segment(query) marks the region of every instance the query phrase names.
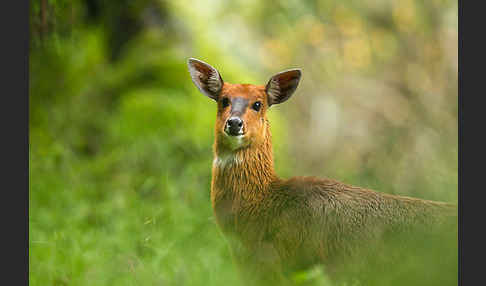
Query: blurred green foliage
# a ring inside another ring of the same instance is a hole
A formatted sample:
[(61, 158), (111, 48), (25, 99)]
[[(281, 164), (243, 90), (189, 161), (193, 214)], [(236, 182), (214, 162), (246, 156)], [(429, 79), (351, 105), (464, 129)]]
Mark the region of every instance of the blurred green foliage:
[[(277, 172), (284, 177), (295, 175), (315, 175), (332, 177), (348, 183), (391, 193), (455, 202), (457, 194), (457, 3), (449, 0), (359, 1), (155, 1), (40, 0), (31, 2), (30, 21), (30, 117), (29, 280), (31, 285), (236, 285), (240, 283), (225, 240), (214, 223), (209, 198), (215, 104), (199, 93), (192, 83), (186, 68), (186, 58), (193, 57), (203, 59), (218, 68), (226, 81), (264, 84), (271, 75), (281, 70), (297, 66), (303, 68), (303, 79), (294, 97), (285, 104), (270, 111)], [(295, 275), (295, 281), (301, 284), (332, 285), (323, 271), (316, 268)], [(423, 269), (435, 278), (441, 269), (437, 266)], [(439, 285), (455, 285), (456, 281), (446, 280)], [(408, 265), (424, 267), (415, 261)]]

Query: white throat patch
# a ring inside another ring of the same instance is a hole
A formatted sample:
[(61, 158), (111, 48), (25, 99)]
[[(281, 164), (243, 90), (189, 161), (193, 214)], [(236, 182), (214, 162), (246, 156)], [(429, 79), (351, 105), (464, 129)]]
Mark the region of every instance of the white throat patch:
[(218, 156), (216, 155), (213, 161), (213, 166), (216, 167), (220, 168), (224, 168), (231, 165), (235, 164), (239, 164), (241, 163), (241, 159), (235, 154), (233, 154), (229, 153), (231, 154), (226, 154), (222, 156)]

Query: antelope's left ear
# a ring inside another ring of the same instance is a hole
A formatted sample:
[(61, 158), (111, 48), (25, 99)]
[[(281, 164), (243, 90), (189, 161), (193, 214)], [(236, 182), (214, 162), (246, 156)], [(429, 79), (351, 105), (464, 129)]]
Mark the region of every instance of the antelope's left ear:
[(203, 94), (217, 101), (220, 92), (222, 88), (224, 83), (219, 73), (215, 68), (208, 64), (200, 60), (192, 58), (189, 58), (187, 62), (189, 71), (193, 82)]
[(269, 106), (281, 103), (289, 99), (297, 87), (301, 77), (301, 69), (291, 69), (279, 73), (273, 76), (269, 81), (266, 86), (265, 90), (268, 96), (268, 100)]

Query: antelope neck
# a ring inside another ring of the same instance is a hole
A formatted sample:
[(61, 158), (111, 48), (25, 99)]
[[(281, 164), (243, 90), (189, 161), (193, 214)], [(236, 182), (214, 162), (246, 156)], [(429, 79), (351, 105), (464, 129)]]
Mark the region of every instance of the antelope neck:
[(215, 145), (213, 168), (213, 179), (217, 188), (228, 190), (235, 195), (240, 195), (245, 198), (255, 198), (264, 193), (269, 191), (271, 183), (278, 179), (274, 171), (272, 147), (270, 138), (267, 138), (260, 146), (250, 146), (230, 152), (224, 151), (218, 149), (218, 141)]

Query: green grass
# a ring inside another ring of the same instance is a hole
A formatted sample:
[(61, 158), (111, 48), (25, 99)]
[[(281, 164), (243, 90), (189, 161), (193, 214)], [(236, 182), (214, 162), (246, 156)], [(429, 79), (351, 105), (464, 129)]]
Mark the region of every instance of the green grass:
[[(209, 120), (199, 120), (195, 125), (192, 116), (183, 117), (174, 112), (182, 103), (177, 98), (168, 104), (161, 104), (165, 96), (153, 92), (141, 91), (125, 96), (99, 135), (104, 138), (95, 155), (80, 156), (59, 139), (64, 135), (55, 136), (45, 147), (41, 145), (42, 132), (32, 131), (30, 157), (30, 261), (31, 285), (158, 285), (162, 284), (179, 285), (220, 285), (235, 282), (234, 271), (225, 242), (214, 222), (209, 201), (211, 154), (211, 129)], [(195, 110), (193, 116), (199, 116)]]

